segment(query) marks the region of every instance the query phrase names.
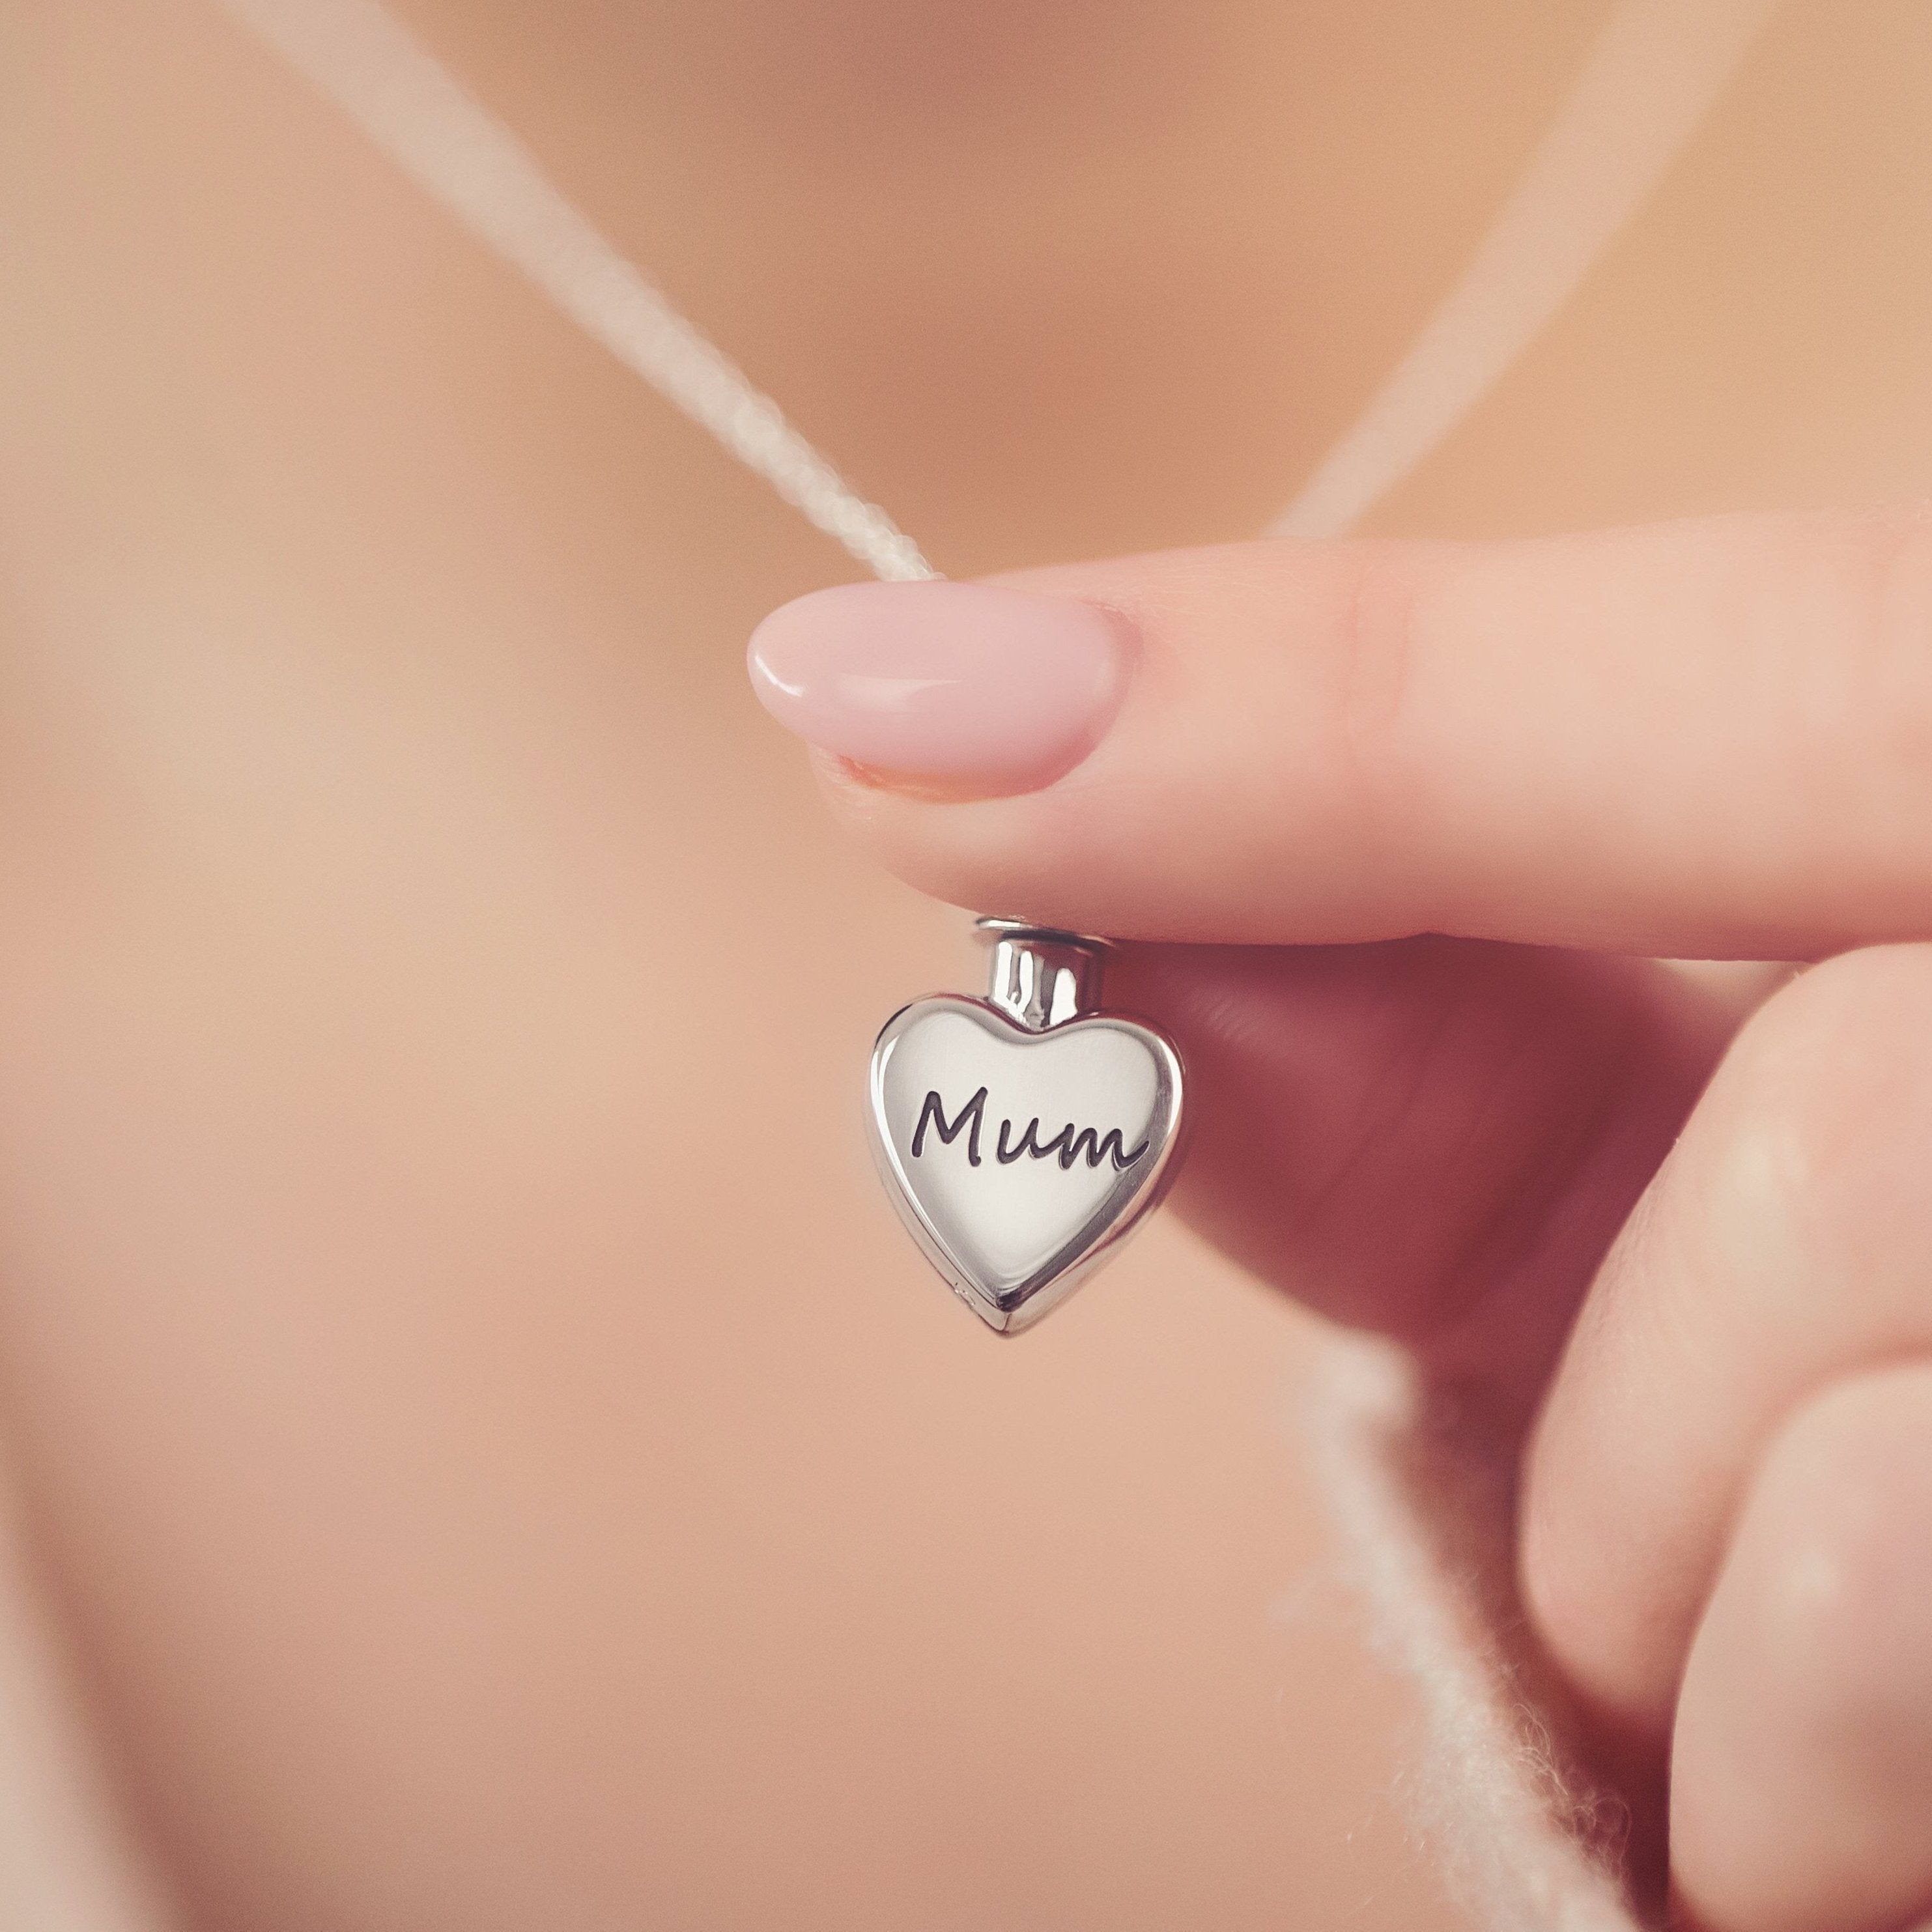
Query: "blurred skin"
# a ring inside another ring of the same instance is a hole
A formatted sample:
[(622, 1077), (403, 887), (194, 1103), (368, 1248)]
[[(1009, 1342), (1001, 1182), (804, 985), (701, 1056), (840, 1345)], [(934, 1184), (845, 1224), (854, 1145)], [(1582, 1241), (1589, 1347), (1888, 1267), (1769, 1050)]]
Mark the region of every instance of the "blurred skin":
[[(801, 761), (753, 709), (742, 642), (772, 604), (850, 573), (740, 474), (455, 233), (327, 111), (188, 0), (0, 0), (0, 1370), (11, 1461), (119, 1784), (197, 1926), (1417, 1927), (1442, 1912), (1387, 1809), (1390, 1700), (1338, 1616), (1282, 1629), (1268, 1609), (1322, 1546), (1276, 1419), (1306, 1330), (1245, 1270), (1333, 1312), (1427, 1334), (1518, 1428), (1616, 1227), (1688, 1113), (1736, 1013), (1641, 964), (1399, 941), (1361, 954), (1149, 952), (1124, 986), (1200, 1056), (1225, 1144), (1193, 1162), (1190, 1204), (1231, 1262), (1171, 1226), (1022, 1344), (996, 1346), (922, 1270), (877, 1198), (856, 1126), (856, 1071), (879, 1020), (931, 986), (971, 983), (958, 922), (890, 884), (838, 838)], [(406, 9), (589, 209), (957, 575), (1238, 536), (1256, 529), (1349, 417), (1473, 244), (1606, 9), (1552, 0), (944, 8), (713, 0)], [(1532, 532), (1692, 512), (1904, 500), (1932, 485), (1932, 259), (1923, 183), (1932, 178), (1932, 15), (1794, 2), (1660, 200), (1505, 388), (1378, 519), (1388, 534)], [(1862, 1579), (1862, 1552), (1924, 1546), (1923, 1390), (1906, 1378), (1808, 1421), (1774, 1401), (1677, 1594), (1641, 1598), (1552, 1557), (1532, 1593), (1544, 1629), (1641, 1781), (1660, 1774), (1678, 1673), (1696, 1861), (1679, 1873), (1712, 1925), (1891, 1932), (1923, 1900), (1846, 1891), (1780, 1822), (1768, 1841), (1726, 1804), (1742, 1766), (1826, 1768), (1750, 1796), (1744, 1814), (1781, 1822), (1874, 1770), (1843, 1713), (1887, 1697), (1848, 1676), (1815, 1708), (1761, 1703), (1819, 1649), (1759, 1580), (1839, 1512), (1816, 1500), (1900, 1472), (1877, 1528), (1826, 1553)], [(1886, 953), (1820, 975), (1808, 1006), (1774, 1003), (1714, 1092), (1744, 1118), (1784, 1064), (1861, 1069), (1816, 1103), (1834, 1171), (1874, 1176), (1887, 1256), (1909, 1251), (1922, 966)], [(1357, 1134), (1378, 1156), (1286, 1239), (1244, 1172), (1239, 1126), (1280, 1151), (1270, 1174)], [(1830, 1652), (1916, 1660), (1910, 1576), (1875, 1582)], [(1629, 1441), (1584, 1403), (1546, 1426), (1552, 1468)], [(1471, 1144), (1476, 1186), (1388, 1190)], [(1874, 1168), (1847, 1125), (1881, 1103), (1896, 1157)], [(1457, 1294), (1502, 1283), (1502, 1326), (1458, 1320)], [(1421, 1103), (1391, 1119), (1387, 1097), (1432, 1043)], [(1908, 1268), (1888, 1358), (1931, 1302)], [(1822, 1279), (1859, 1282), (1871, 1256), (1828, 1245)], [(1432, 1284), (1436, 1310), (1391, 1305), (1385, 1283)], [(1722, 1165), (1722, 1112), (1682, 1162)], [(1668, 1274), (1652, 1273), (1645, 1319), (1670, 1330)]]

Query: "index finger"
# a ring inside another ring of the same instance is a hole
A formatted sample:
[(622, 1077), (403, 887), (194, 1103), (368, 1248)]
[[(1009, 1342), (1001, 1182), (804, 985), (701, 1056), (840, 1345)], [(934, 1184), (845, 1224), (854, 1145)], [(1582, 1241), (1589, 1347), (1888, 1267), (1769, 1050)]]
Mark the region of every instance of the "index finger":
[(857, 585), (813, 594), (768, 618), (752, 640), (753, 677), (770, 709), (821, 748), (836, 808), (885, 863), (915, 886), (962, 904), (1122, 937), (1241, 943), (1342, 942), (1433, 932), (1682, 956), (1806, 958), (1877, 940), (1932, 935), (1932, 514), (1744, 517), (1504, 543), (1268, 542), (1036, 572), (1002, 584)]

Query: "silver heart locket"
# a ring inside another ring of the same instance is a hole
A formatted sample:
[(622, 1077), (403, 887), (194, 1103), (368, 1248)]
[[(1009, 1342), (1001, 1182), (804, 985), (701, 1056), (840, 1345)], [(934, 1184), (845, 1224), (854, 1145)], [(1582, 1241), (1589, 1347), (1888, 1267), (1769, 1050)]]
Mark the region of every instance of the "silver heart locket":
[(978, 928), (992, 945), (988, 998), (933, 995), (902, 1008), (882, 1029), (872, 1055), (868, 1116), (873, 1148), (890, 1196), (919, 1246), (958, 1295), (994, 1330), (1014, 1334), (1036, 1322), (1108, 1256), (1164, 1193), (1176, 1170), (1183, 1118), (1183, 1064), (1172, 1041), (1148, 1024), (1099, 1008), (1105, 940), (1002, 920), (980, 920)]

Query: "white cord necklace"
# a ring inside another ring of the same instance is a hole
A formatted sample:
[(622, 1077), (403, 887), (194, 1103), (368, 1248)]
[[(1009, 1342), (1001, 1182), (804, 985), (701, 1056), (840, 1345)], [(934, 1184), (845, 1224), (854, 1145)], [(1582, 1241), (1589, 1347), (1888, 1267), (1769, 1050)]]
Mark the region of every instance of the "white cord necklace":
[[(873, 1053), (869, 1115), (874, 1154), (892, 1202), (920, 1247), (962, 1299), (994, 1329), (1014, 1332), (1040, 1318), (1115, 1248), (1157, 1202), (1174, 1172), (1184, 1119), (1184, 1069), (1172, 1042), (1152, 1027), (1100, 1009), (1105, 942), (1000, 920), (981, 921), (994, 946), (988, 999), (936, 996), (912, 1003), (886, 1024)], [(220, 0), (347, 114), (411, 177), (586, 331), (881, 579), (925, 579), (938, 574), (886, 512), (859, 496), (779, 409), (550, 182), (532, 155), (376, 0)], [(1621, 0), (1580, 77), (1468, 268), (1352, 428), (1332, 449), (1274, 529), (1304, 537), (1341, 535), (1464, 420), (1568, 298), (1690, 138), (1778, 0)]]
[[(403, 171), (614, 355), (881, 579), (922, 579), (938, 574), (886, 512), (860, 497), (766, 396), (559, 190), (522, 142), (376, 0), (218, 0), (355, 122)], [(1342, 535), (1466, 419), (1569, 298), (1694, 134), (1780, 0), (1621, 0), (1571, 91), (1467, 268), (1355, 423), (1324, 458), (1272, 530), (1311, 538)]]

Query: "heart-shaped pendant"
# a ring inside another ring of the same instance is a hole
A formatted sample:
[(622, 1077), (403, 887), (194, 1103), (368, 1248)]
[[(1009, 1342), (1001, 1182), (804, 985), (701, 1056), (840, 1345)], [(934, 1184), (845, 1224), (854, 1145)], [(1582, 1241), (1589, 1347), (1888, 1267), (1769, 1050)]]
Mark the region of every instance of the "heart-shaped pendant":
[(1159, 1199), (1174, 1174), (1182, 1118), (1183, 1067), (1174, 1045), (1150, 1025), (1096, 1009), (1102, 941), (1001, 920), (978, 922), (994, 943), (988, 1000), (940, 994), (912, 1003), (886, 1024), (872, 1054), (869, 1117), (874, 1150), (890, 1194), (914, 1239), (957, 1293), (994, 1329), (1012, 1334), (1036, 1322), (1105, 1258)]

